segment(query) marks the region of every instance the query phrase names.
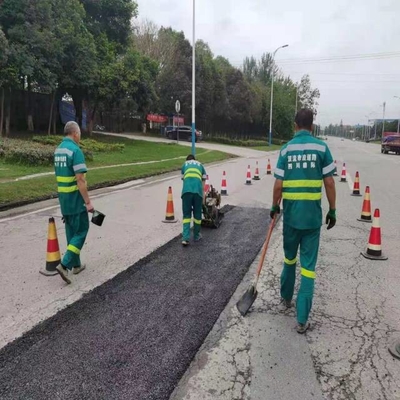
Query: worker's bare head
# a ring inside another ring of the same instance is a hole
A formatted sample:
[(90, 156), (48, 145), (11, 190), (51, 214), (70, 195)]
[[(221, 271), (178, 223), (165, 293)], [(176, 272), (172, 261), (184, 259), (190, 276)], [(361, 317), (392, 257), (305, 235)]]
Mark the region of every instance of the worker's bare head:
[(296, 131), (303, 130), (313, 131), (313, 120), (314, 114), (312, 110), (308, 109), (300, 109), (297, 113), (295, 117), (295, 123)]
[(189, 154), (186, 159), (186, 161), (195, 160), (195, 156), (193, 154)]
[(72, 139), (77, 143), (81, 142), (80, 141), (81, 135), (81, 131), (79, 125), (74, 121), (70, 121), (68, 122), (67, 122), (64, 128), (64, 135), (69, 137)]

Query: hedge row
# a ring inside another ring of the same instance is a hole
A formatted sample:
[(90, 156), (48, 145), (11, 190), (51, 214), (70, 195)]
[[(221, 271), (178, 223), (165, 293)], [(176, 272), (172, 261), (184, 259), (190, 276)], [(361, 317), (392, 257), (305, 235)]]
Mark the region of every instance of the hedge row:
[[(247, 139), (248, 140), (225, 137), (213, 137), (206, 139), (209, 141), (223, 144), (239, 146), (248, 147), (266, 146), (268, 144), (267, 140)], [(272, 143), (276, 145), (282, 145), (286, 143), (288, 141), (282, 140), (278, 140), (274, 139), (273, 138)]]
[[(122, 152), (126, 146), (121, 143), (105, 143), (101, 142), (91, 139), (82, 139), (80, 142), (80, 147), (89, 151), (93, 153), (104, 152)], [(62, 141), (63, 137), (61, 136), (56, 136), (34, 136), (32, 139), (34, 142), (43, 144), (44, 145), (50, 145), (57, 146)]]
[[(0, 158), (7, 162), (27, 165), (32, 166), (49, 166), (54, 164), (54, 154), (55, 146), (42, 144), (36, 142), (13, 139), (8, 139), (0, 144)], [(83, 150), (86, 160), (93, 160), (93, 153), (84, 148)]]

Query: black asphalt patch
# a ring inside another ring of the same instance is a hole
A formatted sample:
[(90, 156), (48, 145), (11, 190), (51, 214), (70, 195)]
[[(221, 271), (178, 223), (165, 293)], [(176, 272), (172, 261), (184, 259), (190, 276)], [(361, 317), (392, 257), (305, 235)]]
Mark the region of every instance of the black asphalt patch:
[[(70, 399), (104, 399), (155, 400), (168, 399), (199, 348), (260, 250), (268, 227), (269, 213), (267, 209), (244, 208), (237, 207), (227, 213), (219, 230), (203, 230), (203, 240), (186, 248), (182, 248), (180, 236), (174, 239), (114, 278), (87, 294), (83, 298), (36, 327), (25, 335), (0, 351), (0, 399)], [(136, 248), (132, 242), (132, 252)]]

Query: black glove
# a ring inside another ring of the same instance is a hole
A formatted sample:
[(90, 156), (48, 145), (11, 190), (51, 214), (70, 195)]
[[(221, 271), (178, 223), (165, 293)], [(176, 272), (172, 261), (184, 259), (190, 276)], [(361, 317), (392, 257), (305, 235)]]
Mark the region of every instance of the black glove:
[(276, 214), (280, 214), (280, 207), (278, 203), (277, 205), (273, 205), (271, 209), (270, 214), (271, 219), (273, 219)]
[(328, 225), (327, 229), (329, 230), (335, 226), (336, 222), (336, 210), (331, 208), (326, 216), (326, 224), (328, 224)]

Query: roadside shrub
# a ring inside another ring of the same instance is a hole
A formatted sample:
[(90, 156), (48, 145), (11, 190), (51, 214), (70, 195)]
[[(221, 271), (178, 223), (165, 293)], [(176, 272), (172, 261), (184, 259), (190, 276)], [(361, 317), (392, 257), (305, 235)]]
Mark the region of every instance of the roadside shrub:
[[(81, 148), (91, 153), (110, 152), (121, 152), (125, 149), (125, 145), (121, 143), (105, 143), (92, 139), (86, 138), (81, 140), (80, 145)], [(53, 136), (49, 135), (47, 136), (35, 136), (31, 139), (35, 142), (40, 143), (45, 145), (49, 145), (58, 146), (61, 141), (62, 141), (63, 137), (61, 136)]]
[[(54, 155), (55, 145), (43, 144), (36, 142), (11, 139), (3, 143), (0, 153), (0, 156), (6, 161), (12, 163), (23, 164), (31, 166), (51, 166), (54, 162)], [(93, 160), (93, 153), (85, 149), (83, 151), (86, 159), (90, 161)]]
[(91, 139), (83, 139), (80, 143), (81, 148), (90, 151), (94, 153), (101, 152), (122, 152), (125, 148), (125, 144), (119, 143), (105, 143), (101, 142)]
[[(268, 144), (267, 140), (251, 139), (239, 139), (227, 137), (213, 137), (208, 139), (209, 141), (223, 144), (239, 146), (248, 147), (264, 146)], [(272, 143), (276, 145), (282, 145), (288, 141), (282, 140), (274, 139), (273, 138)]]

